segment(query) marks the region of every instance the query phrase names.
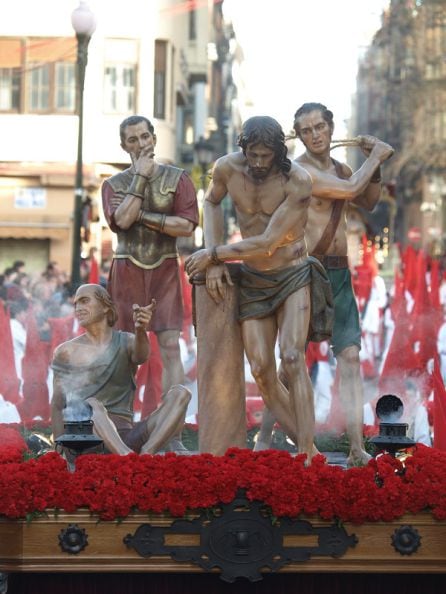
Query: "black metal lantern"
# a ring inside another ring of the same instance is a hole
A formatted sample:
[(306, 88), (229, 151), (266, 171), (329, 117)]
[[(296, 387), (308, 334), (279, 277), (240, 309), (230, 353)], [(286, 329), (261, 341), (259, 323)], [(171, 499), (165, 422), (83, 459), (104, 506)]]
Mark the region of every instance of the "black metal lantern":
[(103, 444), (103, 440), (95, 435), (93, 433), (93, 422), (90, 418), (89, 420), (71, 421), (65, 422), (64, 425), (65, 433), (56, 439), (55, 443), (72, 451), (77, 455), (84, 453), (88, 449), (96, 447)]
[(65, 433), (55, 439), (56, 451), (59, 449), (65, 453), (70, 467), (78, 456), (85, 453), (103, 444), (103, 440), (93, 433), (92, 407), (87, 403), (77, 399), (71, 399), (65, 410), (64, 419), (64, 427)]
[(374, 437), (370, 440), (381, 452), (384, 451), (394, 456), (400, 451), (411, 447), (415, 445), (415, 441), (406, 436), (408, 424), (399, 422), (404, 412), (404, 406), (401, 400), (398, 396), (392, 394), (388, 394), (382, 396), (378, 401), (376, 407), (376, 412), (377, 416), (380, 420), (379, 429), (379, 435)]

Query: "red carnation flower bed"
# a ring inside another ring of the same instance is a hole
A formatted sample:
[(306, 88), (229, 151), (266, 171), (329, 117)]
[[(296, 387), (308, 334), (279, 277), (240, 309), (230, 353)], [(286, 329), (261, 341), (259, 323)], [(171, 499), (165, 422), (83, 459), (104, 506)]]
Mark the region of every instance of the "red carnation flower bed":
[(124, 518), (133, 511), (160, 513), (167, 512), (174, 516), (182, 516), (189, 510), (208, 508), (231, 501), (239, 489), (244, 489), (248, 499), (261, 501), (271, 508), (272, 516), (296, 517), (302, 514), (319, 515), (322, 519), (348, 521), (358, 524), (367, 521), (391, 521), (408, 512), (430, 511), (436, 519), (446, 519), (446, 453), (422, 446), (417, 447), (404, 464), (387, 454), (371, 460), (366, 467), (346, 469), (326, 464), (323, 456), (316, 456), (309, 467), (304, 466), (304, 455), (293, 456), (283, 451), (272, 450), (256, 452), (246, 449), (230, 449), (224, 456), (218, 457), (207, 454), (187, 456), (167, 455), (82, 455), (77, 459), (75, 472), (70, 472), (63, 457), (54, 452), (26, 461), (22, 461), (23, 443), (17, 442), (0, 448), (0, 515), (10, 518), (26, 518), (47, 510), (61, 510), (72, 512), (80, 508), (87, 508), (104, 520)]

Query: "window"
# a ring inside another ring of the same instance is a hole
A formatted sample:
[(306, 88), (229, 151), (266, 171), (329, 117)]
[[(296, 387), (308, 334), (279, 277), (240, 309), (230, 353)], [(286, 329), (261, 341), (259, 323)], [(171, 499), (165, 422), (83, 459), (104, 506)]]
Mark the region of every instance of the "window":
[(105, 40), (105, 52), (104, 59), (105, 63), (104, 78), (104, 90), (103, 101), (104, 111), (108, 113), (130, 114), (137, 112), (136, 99), (137, 67), (139, 56), (138, 42), (133, 39), (118, 39), (110, 38)]
[(5, 111), (19, 111), (20, 107), (21, 79), (20, 68), (0, 68), (0, 110)]
[(135, 98), (136, 66), (129, 64), (115, 64), (106, 66), (105, 70), (104, 91), (104, 108), (106, 112), (117, 113), (132, 113), (136, 111)]
[(166, 115), (166, 97), (167, 67), (167, 41), (155, 40), (155, 57), (154, 80), (154, 117), (160, 119), (165, 119)]
[(28, 82), (27, 80), (28, 97), (27, 102), (28, 110), (32, 112), (47, 111), (49, 110), (49, 103), (50, 89), (49, 80), (50, 76), (49, 71), (49, 65), (32, 67), (28, 74)]
[(75, 68), (73, 63), (59, 62), (55, 66), (55, 106), (56, 110), (65, 111), (75, 111)]
[(53, 113), (62, 111), (72, 113), (75, 108), (75, 76), (76, 40), (72, 38), (16, 38), (0, 37), (0, 111), (4, 111), (23, 113)]

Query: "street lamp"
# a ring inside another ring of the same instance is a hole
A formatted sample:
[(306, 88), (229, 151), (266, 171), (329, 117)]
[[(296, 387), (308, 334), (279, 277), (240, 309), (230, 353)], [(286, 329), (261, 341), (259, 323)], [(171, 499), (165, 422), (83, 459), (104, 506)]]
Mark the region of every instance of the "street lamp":
[(81, 0), (79, 6), (72, 12), (71, 21), (73, 27), (76, 33), (77, 41), (76, 97), (78, 120), (78, 132), (77, 155), (75, 183), (73, 233), (71, 278), (72, 285), (75, 289), (81, 284), (80, 273), (81, 241), (82, 208), (83, 188), (83, 157), (82, 153), (83, 143), (83, 100), (85, 73), (88, 57), (88, 45), (92, 35), (96, 28), (96, 18), (94, 14), (90, 9), (85, 1)]
[(213, 145), (202, 136), (200, 136), (199, 140), (195, 143), (194, 147), (194, 151), (196, 155), (198, 163), (201, 167), (202, 172), (201, 181), (203, 192), (206, 188), (206, 177), (207, 169), (211, 162), (212, 162), (214, 149)]
[(204, 196), (206, 189), (206, 182), (207, 170), (213, 159), (213, 155), (214, 149), (213, 145), (202, 136), (199, 139), (194, 145), (194, 150), (196, 158), (201, 168), (201, 192), (197, 193), (200, 216), (200, 224), (195, 231), (195, 245), (204, 247), (203, 222), (203, 208)]

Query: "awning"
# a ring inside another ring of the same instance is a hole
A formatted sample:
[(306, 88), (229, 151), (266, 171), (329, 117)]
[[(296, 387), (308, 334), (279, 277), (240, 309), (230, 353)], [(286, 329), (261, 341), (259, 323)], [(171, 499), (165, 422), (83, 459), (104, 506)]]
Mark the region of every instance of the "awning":
[(17, 239), (40, 239), (65, 240), (69, 240), (70, 230), (70, 226), (59, 224), (43, 226), (41, 225), (16, 225), (5, 222), (0, 222), (0, 239), (10, 238)]

